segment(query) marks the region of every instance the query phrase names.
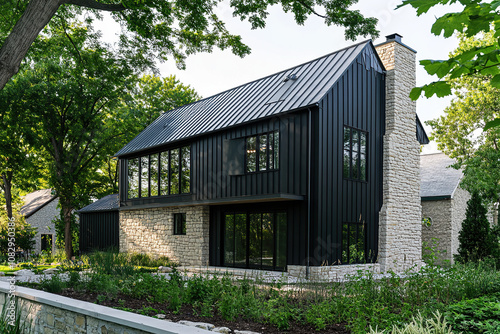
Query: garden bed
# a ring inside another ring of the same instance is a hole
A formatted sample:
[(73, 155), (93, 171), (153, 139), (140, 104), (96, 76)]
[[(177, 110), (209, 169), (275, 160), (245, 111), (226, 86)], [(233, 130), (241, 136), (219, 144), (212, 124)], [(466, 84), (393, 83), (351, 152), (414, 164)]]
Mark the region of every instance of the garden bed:
[(463, 300), (470, 300), (500, 293), (500, 274), (494, 267), (483, 264), (458, 265), (448, 268), (428, 266), (415, 273), (409, 272), (401, 276), (395, 274), (375, 277), (369, 272), (360, 272), (347, 281), (326, 283), (304, 282), (293, 284), (278, 280), (270, 282), (258, 277), (242, 279), (226, 274), (218, 276), (210, 274), (187, 275), (174, 269), (170, 274), (147, 273), (123, 259), (124, 255), (101, 255), (89, 259), (87, 268), (66, 266), (67, 272), (62, 275), (54, 275), (37, 283), (28, 283), (27, 286), (73, 298), (150, 316), (164, 315), (166, 319), (176, 322), (182, 320), (207, 323), (239, 330), (248, 330), (259, 333), (368, 333), (372, 327), (381, 330), (391, 330), (394, 326), (402, 328), (414, 317), (421, 314), (423, 320), (433, 318), (437, 311), (449, 318), (449, 323), (458, 328), (463, 325), (456, 322), (451, 316), (457, 312), (449, 307)]
[(94, 303), (123, 310), (134, 312), (152, 317), (163, 313), (167, 319), (176, 322), (183, 320), (208, 323), (212, 324), (216, 327), (227, 327), (232, 329), (253, 331), (259, 333), (272, 334), (281, 333), (300, 334), (323, 333), (333, 333), (337, 334), (350, 333), (345, 327), (345, 324), (336, 324), (327, 326), (324, 330), (316, 331), (314, 327), (297, 323), (292, 323), (289, 330), (282, 331), (268, 324), (259, 323), (245, 319), (234, 321), (228, 321), (218, 314), (216, 314), (212, 317), (205, 317), (198, 315), (191, 305), (183, 305), (177, 313), (169, 309), (165, 303), (152, 302), (136, 299), (124, 294), (119, 294), (113, 299), (99, 302), (98, 297), (101, 295), (97, 293), (87, 293), (76, 291), (71, 287), (62, 291), (60, 295), (75, 299)]

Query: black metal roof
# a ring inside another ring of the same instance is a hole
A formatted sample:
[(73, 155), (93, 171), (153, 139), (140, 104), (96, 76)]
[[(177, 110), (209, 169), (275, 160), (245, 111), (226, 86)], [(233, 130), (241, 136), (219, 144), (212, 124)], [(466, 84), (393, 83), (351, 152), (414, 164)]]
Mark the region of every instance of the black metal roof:
[(116, 154), (116, 156), (122, 156), (161, 146), (195, 136), (208, 133), (281, 113), (314, 105), (319, 102), (328, 91), (343, 74), (351, 63), (361, 54), (367, 62), (380, 71), (384, 71), (371, 41), (365, 41), (360, 43), (297, 66), (234, 88), (218, 94), (164, 113)]
[(448, 199), (453, 197), (454, 193), (458, 186), (463, 175), (462, 171), (449, 167), (456, 162), (443, 153), (438, 153), (436, 154), (420, 155), (421, 185), (421, 197), (426, 200), (439, 199)]
[(79, 210), (78, 212), (81, 213), (97, 212), (104, 211), (111, 211), (118, 210), (119, 208), (119, 199), (118, 194), (112, 194), (106, 196), (87, 206)]
[(416, 123), (417, 128), (416, 133), (417, 139), (421, 145), (429, 144), (430, 141), (419, 119), (418, 114), (416, 117)]

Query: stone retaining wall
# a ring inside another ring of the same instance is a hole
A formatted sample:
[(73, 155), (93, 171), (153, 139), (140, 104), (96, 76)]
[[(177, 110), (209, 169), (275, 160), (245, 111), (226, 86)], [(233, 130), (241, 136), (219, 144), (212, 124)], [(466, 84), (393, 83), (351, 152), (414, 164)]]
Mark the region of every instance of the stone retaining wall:
[[(364, 272), (368, 271), (374, 274), (380, 274), (380, 265), (376, 263), (374, 264), (360, 264), (346, 265), (324, 266), (311, 266), (309, 269), (309, 279), (315, 281), (332, 282), (345, 280), (349, 276), (356, 275), (360, 271)], [(289, 276), (301, 279), (306, 279), (306, 266), (292, 265), (287, 265), (287, 271)]]
[[(197, 334), (210, 333), (209, 331), (165, 321), (128, 312), (122, 311), (45, 292), (21, 287), (16, 287), (15, 295), (22, 321), (29, 321), (32, 330), (30, 334), (70, 334), (75, 333), (98, 334), (135, 334), (150, 333), (173, 334)], [(0, 281), (0, 310), (4, 307), (9, 291), (9, 283)]]
[[(184, 266), (208, 266), (209, 254), (209, 206), (184, 206), (182, 207), (170, 207), (120, 211), (120, 252), (144, 253), (149, 254), (155, 257), (162, 256), (166, 256)], [(186, 235), (173, 235), (173, 228), (174, 213), (186, 213)]]

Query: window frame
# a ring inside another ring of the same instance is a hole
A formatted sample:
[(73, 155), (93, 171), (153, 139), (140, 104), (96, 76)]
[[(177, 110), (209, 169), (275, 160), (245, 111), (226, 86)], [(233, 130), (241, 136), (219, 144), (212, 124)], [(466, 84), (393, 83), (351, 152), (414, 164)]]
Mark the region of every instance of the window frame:
[[(173, 216), (173, 235), (186, 235), (187, 230), (186, 225), (186, 214), (184, 211), (183, 213), (179, 212), (180, 213), (174, 213)], [(179, 229), (179, 218), (180, 220), (180, 232)]]
[[(369, 160), (369, 132), (361, 129), (344, 124), (343, 128), (342, 155), (342, 176), (344, 180), (348, 180), (353, 181), (367, 183), (369, 182), (368, 164)], [(347, 177), (345, 174), (345, 167), (346, 151), (349, 152), (349, 174)], [(346, 129), (349, 129), (349, 146), (348, 150), (346, 150), (345, 139)], [(364, 178), (361, 178), (362, 165), (362, 161), (361, 156), (364, 155)], [(361, 142), (362, 135), (363, 133), (365, 138), (364, 153), (363, 153)], [(353, 153), (356, 153), (358, 157), (354, 165)], [(357, 132), (357, 140), (354, 141), (353, 130)], [(358, 146), (356, 151), (352, 150), (355, 143)], [(356, 168), (357, 176), (354, 176), (354, 168)]]
[[(127, 170), (126, 179), (124, 185), (126, 189), (126, 200), (133, 200), (151, 198), (185, 195), (192, 194), (192, 144), (190, 144), (172, 148), (132, 157), (124, 159), (126, 162)], [(129, 163), (133, 160), (138, 161), (137, 170), (137, 197), (129, 197), (130, 187)], [(186, 173), (182, 164), (182, 153), (187, 147), (190, 151), (186, 155), (189, 159), (189, 191), (183, 192), (181, 187), (182, 181), (182, 174)], [(172, 193), (172, 151), (177, 150), (179, 154), (177, 167), (178, 191), (177, 193)], [(151, 194), (151, 165), (151, 156), (157, 156), (157, 161), (158, 175), (156, 179), (158, 189), (157, 190), (157, 194), (153, 196)], [(148, 196), (142, 196), (142, 185), (143, 179), (142, 174), (142, 160), (147, 158), (148, 166), (148, 178), (147, 182), (148, 186)], [(167, 185), (165, 186), (162, 181), (165, 181), (163, 172), (164, 172), (162, 160), (166, 156), (167, 161), (166, 162), (168, 166)], [(166, 187), (166, 193), (163, 193), (165, 189)]]
[[(280, 148), (280, 130), (273, 130), (267, 132), (257, 133), (257, 134), (244, 137), (245, 139), (245, 155), (244, 174), (250, 174), (270, 172), (279, 171), (280, 163), (279, 165), (280, 154), (279, 156)], [(248, 171), (248, 138), (255, 138), (255, 165), (254, 171)], [(265, 150), (266, 154), (265, 159), (266, 168), (261, 170), (260, 166), (261, 162), (261, 158), (260, 139), (262, 136), (266, 136), (266, 145)], [(276, 147), (276, 137), (277, 141), (278, 147)], [(272, 145), (272, 151), (270, 148)], [(272, 167), (270, 166), (272, 161)], [(272, 153), (272, 158), (270, 156)], [(271, 137), (272, 139), (272, 144), (271, 141)]]

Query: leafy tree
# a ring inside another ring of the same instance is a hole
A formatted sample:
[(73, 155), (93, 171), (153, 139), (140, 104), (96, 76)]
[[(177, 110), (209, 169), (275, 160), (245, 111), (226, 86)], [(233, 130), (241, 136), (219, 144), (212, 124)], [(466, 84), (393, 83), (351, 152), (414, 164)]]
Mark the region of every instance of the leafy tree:
[[(475, 75), (455, 79), (450, 81), (451, 86), (454, 90), (455, 97), (449, 106), (444, 111), (444, 115), (426, 123), (434, 129), (431, 138), (437, 141), (439, 149), (456, 160), (455, 168), (461, 168), (465, 171), (462, 186), (470, 192), (478, 192), (487, 202), (497, 202), (500, 198), (500, 129), (495, 128), (483, 131), (485, 125), (500, 115), (500, 89), (491, 86), (488, 76)], [(481, 39), (469, 38), (462, 36), (459, 48), (455, 53), (460, 53), (469, 48), (490, 44), (495, 38), (490, 34)]]
[[(33, 249), (35, 245), (35, 237), (38, 230), (26, 222), (24, 216), (20, 214), (20, 210), (23, 204), (23, 201), (17, 189), (13, 189), (12, 197), (13, 215), (10, 217), (5, 210), (0, 210), (0, 253), (5, 256), (7, 255), (9, 247), (9, 218), (12, 218), (10, 221), (14, 223), (15, 233), (14, 232), (15, 244), (15, 250), (23, 250), (29, 254)], [(0, 200), (0, 207), (1, 205), (3, 208), (4, 200)]]
[(135, 81), (135, 66), (128, 61), (99, 43), (97, 34), (91, 32), (87, 26), (80, 24), (69, 24), (62, 18), (52, 24), (34, 47), (27, 63), (13, 80), (0, 93), (3, 99), (8, 101), (11, 114), (19, 116), (16, 122), (28, 124), (35, 139), (35, 148), (46, 162), (49, 170), (49, 183), (59, 198), (64, 225), (65, 250), (68, 257), (72, 257), (72, 212), (89, 202), (89, 198), (99, 185), (94, 178), (97, 170), (112, 153), (112, 142), (123, 135), (114, 126), (122, 120), (113, 110), (119, 99)]
[[(243, 43), (240, 36), (231, 34), (215, 12), (221, 1), (203, 0), (178, 0), (174, 1), (154, 0), (5, 0), (0, 3), (0, 12), (3, 16), (0, 25), (0, 40), (4, 40), (0, 52), (0, 90), (18, 70), (22, 60), (30, 47), (42, 30), (52, 18), (64, 12), (77, 12), (90, 11), (99, 17), (103, 11), (111, 12), (113, 17), (124, 29), (119, 42), (128, 49), (127, 56), (131, 59), (150, 59), (152, 66), (155, 59), (165, 60), (170, 57), (174, 59), (180, 67), (184, 67), (184, 59), (188, 55), (200, 52), (209, 52), (215, 47), (222, 49), (231, 49), (235, 55), (244, 56), (250, 52), (250, 48)], [(345, 28), (345, 37), (353, 40), (358, 36), (377, 36), (376, 19), (363, 17), (358, 10), (349, 9), (358, 0), (262, 0), (258, 1), (232, 0), (230, 4), (234, 16), (250, 22), (252, 28), (264, 28), (269, 6), (281, 5), (285, 12), (291, 12), (298, 24), (303, 24), (310, 15), (320, 16), (327, 25), (337, 25)]]
[(496, 0), (492, 1), (450, 0), (404, 0), (400, 7), (409, 5), (415, 8), (418, 16), (428, 12), (433, 7), (438, 5), (461, 4), (463, 8), (462, 12), (448, 13), (438, 18), (432, 27), (431, 32), (436, 35), (442, 35), (447, 39), (457, 32), (463, 34), (467, 37), (472, 37), (479, 34), (490, 33), (495, 37), (488, 44), (480, 45), (471, 45), (460, 52), (453, 54), (446, 60), (421, 60), (421, 64), (430, 75), (436, 75), (440, 80), (412, 90), (411, 97), (416, 100), (423, 91), (426, 97), (430, 97), (435, 94), (440, 97), (452, 94), (450, 80), (477, 74), (489, 76), (490, 83), (493, 87), (500, 88), (500, 48), (499, 44), (500, 32), (500, 15), (499, 11), (500, 1)]
[(459, 246), (457, 255), (455, 255), (455, 260), (462, 263), (481, 260), (496, 254), (498, 246), (492, 233), (490, 233), (490, 226), (486, 216), (486, 209), (483, 205), (479, 193), (473, 193), (471, 199), (468, 201), (466, 213), (466, 217), (462, 224), (462, 228), (459, 234)]
[[(115, 130), (124, 134), (120, 138), (113, 143), (113, 152), (115, 153), (141, 132), (158, 117), (162, 113), (193, 102), (201, 98), (192, 87), (183, 84), (173, 76), (163, 78), (153, 75), (144, 75), (137, 82), (128, 93), (127, 95), (123, 96), (117, 109), (116, 113), (120, 115), (122, 122), (116, 125)], [(102, 190), (96, 197), (100, 198), (105, 195), (118, 192), (118, 165), (116, 159), (108, 158), (104, 163), (99, 170), (99, 174), (96, 179), (105, 185)]]

